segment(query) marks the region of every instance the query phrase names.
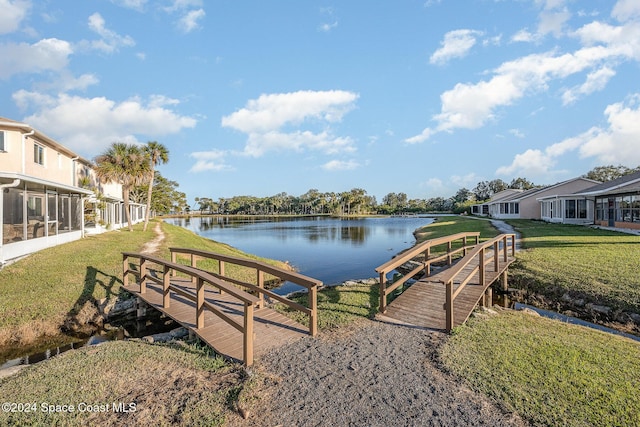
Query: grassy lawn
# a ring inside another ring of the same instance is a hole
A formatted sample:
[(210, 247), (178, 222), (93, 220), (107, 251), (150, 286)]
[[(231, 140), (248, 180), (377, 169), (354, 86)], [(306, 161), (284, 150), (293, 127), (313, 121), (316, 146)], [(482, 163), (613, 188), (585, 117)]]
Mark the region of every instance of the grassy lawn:
[(457, 328), (440, 352), (441, 359), (448, 370), (460, 376), (474, 389), (490, 396), (510, 411), (515, 411), (535, 426), (623, 426), (640, 425), (640, 343), (583, 327), (570, 325), (520, 312), (500, 311), (499, 315), (484, 319), (473, 318), (465, 325)]
[[(102, 426), (149, 425), (220, 426), (234, 409), (244, 381), (244, 375), (239, 366), (231, 365), (212, 355), (209, 350), (194, 346), (178, 346), (158, 345), (129, 341), (114, 341), (69, 352), (23, 370), (14, 376), (0, 381), (0, 394), (5, 402), (30, 403), (31, 412), (0, 412), (0, 425), (98, 425)], [(48, 405), (74, 405), (75, 412), (48, 413)], [(113, 403), (123, 405), (129, 412), (115, 412)], [(87, 408), (98, 410), (91, 413)]]
[(426, 240), (433, 239), (449, 235), (465, 232), (480, 232), (480, 240), (483, 241), (494, 237), (500, 234), (491, 224), (488, 220), (478, 219), (461, 216), (446, 216), (444, 217), (437, 217), (435, 222), (419, 229), (415, 233), (416, 239), (416, 243), (420, 243)]
[(515, 287), (523, 288), (559, 299), (565, 292), (575, 297), (583, 297), (586, 301), (609, 306), (615, 309), (625, 310), (640, 313), (640, 274), (638, 274), (638, 261), (640, 257), (640, 236), (631, 235), (579, 226), (552, 224), (536, 221), (519, 220), (521, 221), (508, 221), (522, 234), (525, 251), (518, 254), (518, 260), (510, 269), (512, 279)]

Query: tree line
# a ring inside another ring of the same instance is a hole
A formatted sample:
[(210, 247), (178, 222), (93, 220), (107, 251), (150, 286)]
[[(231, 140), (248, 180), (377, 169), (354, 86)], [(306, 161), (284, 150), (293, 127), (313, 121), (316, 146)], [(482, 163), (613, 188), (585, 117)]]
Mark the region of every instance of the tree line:
[[(439, 197), (424, 199), (409, 199), (406, 193), (387, 193), (379, 204), (375, 197), (362, 188), (356, 188), (342, 192), (322, 192), (314, 188), (299, 196), (289, 195), (285, 191), (269, 197), (241, 196), (215, 199), (208, 197), (195, 197), (195, 208), (202, 214), (279, 215), (318, 215), (327, 214), (343, 216), (355, 215), (382, 214), (388, 215), (437, 212), (450, 212), (457, 213), (470, 212), (471, 205), (489, 200), (493, 195), (507, 189), (526, 190), (541, 187), (522, 177), (518, 177), (508, 183), (500, 179), (481, 181), (472, 189), (462, 188), (449, 198)], [(582, 177), (602, 182), (606, 182), (627, 174), (640, 171), (640, 166), (634, 169), (623, 166), (597, 166)]]

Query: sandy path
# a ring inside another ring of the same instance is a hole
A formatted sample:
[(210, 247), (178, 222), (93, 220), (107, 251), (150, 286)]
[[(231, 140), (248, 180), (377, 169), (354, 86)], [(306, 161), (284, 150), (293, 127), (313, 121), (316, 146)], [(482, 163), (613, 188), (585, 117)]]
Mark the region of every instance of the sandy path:
[(473, 392), (438, 367), (437, 349), (448, 337), (443, 333), (375, 321), (365, 320), (343, 332), (324, 334), (319, 338), (305, 338), (286, 347), (280, 348), (261, 358), (257, 368), (266, 378), (261, 385), (261, 400), (249, 405), (249, 420), (231, 419), (229, 425), (292, 426), (490, 426), (525, 425), (516, 415), (505, 413), (485, 397)]
[(160, 222), (157, 222), (154, 227), (154, 232), (156, 233), (156, 237), (151, 241), (147, 242), (142, 248), (141, 253), (148, 254), (155, 254), (158, 250), (161, 244), (165, 237), (165, 235), (162, 229)]

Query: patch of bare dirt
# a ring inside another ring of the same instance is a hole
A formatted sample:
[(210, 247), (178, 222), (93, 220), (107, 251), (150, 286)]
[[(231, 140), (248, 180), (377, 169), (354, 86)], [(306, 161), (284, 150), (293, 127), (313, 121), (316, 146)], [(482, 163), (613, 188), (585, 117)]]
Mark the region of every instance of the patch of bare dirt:
[(419, 426), (521, 426), (525, 425), (517, 415), (506, 413), (486, 397), (474, 392), (438, 367), (437, 349), (448, 337), (443, 333), (377, 321), (366, 321), (338, 334), (325, 334), (318, 338), (309, 337), (276, 350), (261, 358), (256, 368), (257, 384), (253, 391), (253, 398), (245, 398), (244, 404), (248, 412), (248, 419), (244, 420), (237, 415), (229, 417), (228, 426)]

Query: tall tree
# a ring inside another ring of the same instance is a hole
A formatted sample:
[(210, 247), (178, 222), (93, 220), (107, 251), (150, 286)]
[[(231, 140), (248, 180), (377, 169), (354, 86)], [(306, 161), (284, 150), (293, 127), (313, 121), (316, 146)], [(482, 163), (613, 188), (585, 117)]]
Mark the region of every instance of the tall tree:
[(115, 142), (102, 154), (96, 157), (96, 166), (95, 171), (98, 178), (104, 182), (116, 182), (122, 185), (123, 198), (126, 217), (129, 231), (133, 230), (130, 212), (130, 192), (134, 187), (142, 184), (147, 181), (150, 174), (150, 165), (149, 160), (145, 152), (137, 145)]
[(164, 145), (155, 141), (149, 141), (144, 148), (144, 152), (148, 155), (149, 161), (150, 175), (148, 189), (145, 219), (143, 231), (146, 231), (148, 225), (151, 208), (151, 202), (155, 171), (155, 167), (159, 164), (167, 163), (169, 159), (169, 152)]

